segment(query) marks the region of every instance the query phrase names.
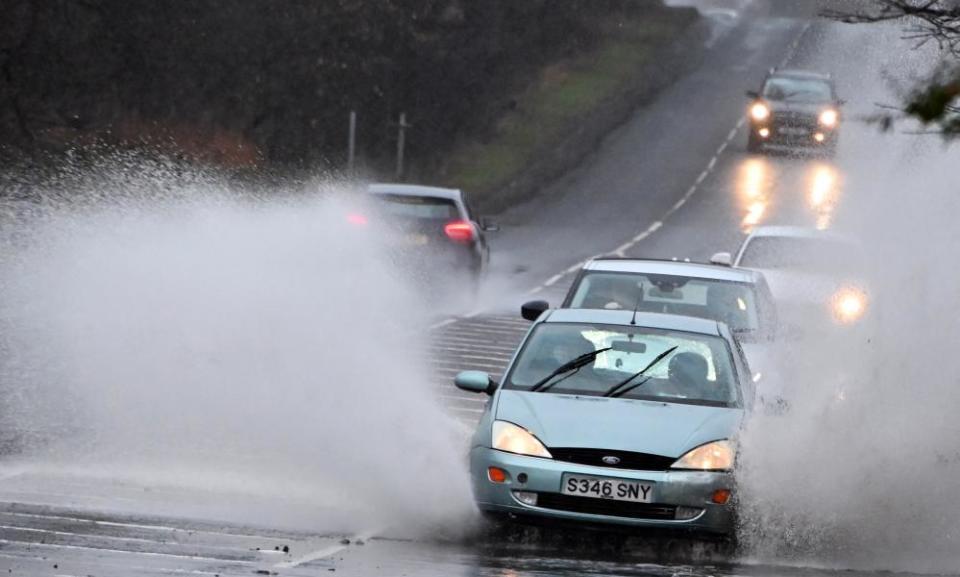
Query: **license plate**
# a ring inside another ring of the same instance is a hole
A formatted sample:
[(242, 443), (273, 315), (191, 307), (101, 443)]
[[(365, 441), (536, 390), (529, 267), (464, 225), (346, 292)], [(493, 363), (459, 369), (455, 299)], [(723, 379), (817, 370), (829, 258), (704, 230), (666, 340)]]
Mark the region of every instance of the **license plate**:
[(417, 246), (423, 246), (428, 244), (428, 239), (427, 235), (423, 234), (408, 234), (407, 237), (407, 242), (412, 245)]
[(645, 503), (652, 503), (654, 483), (638, 481), (580, 475), (565, 474), (562, 479), (562, 494), (575, 496)]
[(791, 128), (788, 127), (780, 129), (780, 133), (784, 135), (791, 136), (804, 136), (810, 133), (808, 130), (803, 128)]

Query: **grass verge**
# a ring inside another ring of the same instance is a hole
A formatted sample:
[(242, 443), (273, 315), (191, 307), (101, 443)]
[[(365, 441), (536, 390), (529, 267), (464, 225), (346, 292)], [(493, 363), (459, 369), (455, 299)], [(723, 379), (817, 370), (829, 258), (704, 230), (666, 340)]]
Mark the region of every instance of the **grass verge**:
[(482, 139), (462, 143), (452, 151), (446, 164), (446, 180), (449, 185), (469, 191), (482, 203), (483, 197), (509, 184), (537, 159), (555, 147), (581, 124), (588, 121), (597, 109), (635, 89), (665, 46), (671, 46), (696, 21), (697, 15), (688, 10), (661, 11), (629, 23), (617, 23), (595, 49), (589, 53), (553, 64), (543, 69), (534, 81), (521, 93), (514, 97), (515, 106), (501, 117)]

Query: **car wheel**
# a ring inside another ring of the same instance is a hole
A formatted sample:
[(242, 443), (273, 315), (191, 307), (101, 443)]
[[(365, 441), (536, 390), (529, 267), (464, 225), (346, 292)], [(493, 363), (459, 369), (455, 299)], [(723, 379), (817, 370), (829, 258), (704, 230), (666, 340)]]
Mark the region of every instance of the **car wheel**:
[(763, 145), (762, 143), (752, 129), (748, 137), (747, 148), (747, 152), (755, 154), (763, 152)]

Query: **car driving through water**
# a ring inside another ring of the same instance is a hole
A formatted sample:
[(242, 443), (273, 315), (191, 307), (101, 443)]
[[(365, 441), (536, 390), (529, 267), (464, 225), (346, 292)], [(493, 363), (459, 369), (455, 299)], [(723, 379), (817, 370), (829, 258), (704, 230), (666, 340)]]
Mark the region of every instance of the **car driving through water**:
[(734, 531), (734, 475), (737, 435), (754, 395), (746, 361), (729, 328), (716, 321), (679, 316), (625, 311), (560, 309), (544, 313), (534, 324), (506, 372), (503, 383), (495, 383), (487, 373), (465, 372), (457, 376), (456, 385), (463, 390), (492, 395), (473, 438), (470, 459), (473, 490), (477, 505), (483, 513), (500, 519), (555, 523), (571, 522), (656, 530), (679, 530), (723, 536)]
[(490, 260), (490, 251), (485, 234), (500, 229), (494, 222), (477, 216), (471, 207), (465, 193), (457, 189), (401, 184), (370, 184), (367, 190), (368, 194), (361, 206), (348, 215), (349, 223), (361, 228), (374, 228), (390, 243), (391, 253), (405, 270), (411, 271), (431, 285), (476, 285), (484, 275)]
[(782, 329), (791, 332), (801, 331), (810, 334), (823, 334), (820, 330), (846, 327), (861, 328), (872, 318), (871, 312), (877, 307), (871, 306), (868, 288), (871, 284), (866, 269), (866, 255), (858, 242), (851, 238), (837, 233), (796, 226), (765, 226), (755, 228), (747, 237), (733, 257), (728, 253), (717, 253), (711, 259), (718, 263), (728, 263), (737, 268), (746, 268), (760, 271), (770, 284), (772, 293), (778, 304)]
[(749, 110), (750, 131), (748, 137), (748, 152), (761, 152), (769, 146), (818, 148), (832, 155), (836, 148), (841, 120), (840, 108), (845, 103), (837, 95), (833, 80), (829, 75), (799, 70), (772, 70), (765, 79), (760, 90), (746, 92), (752, 100)]

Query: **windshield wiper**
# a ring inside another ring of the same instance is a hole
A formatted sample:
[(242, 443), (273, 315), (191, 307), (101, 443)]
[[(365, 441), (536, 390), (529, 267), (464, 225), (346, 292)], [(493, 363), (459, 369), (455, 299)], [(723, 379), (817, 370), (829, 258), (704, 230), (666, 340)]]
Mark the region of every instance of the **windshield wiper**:
[(593, 362), (599, 354), (613, 349), (611, 347), (597, 350), (579, 356), (574, 359), (563, 364), (548, 375), (536, 383), (530, 388), (530, 392), (538, 392), (545, 391), (559, 382), (548, 384), (554, 378), (565, 373), (578, 370), (584, 366)]
[(635, 379), (644, 375), (648, 371), (677, 349), (678, 345), (667, 349), (654, 358), (651, 362), (640, 371), (625, 379), (609, 389), (604, 393), (603, 397), (618, 397), (641, 386), (647, 382), (649, 378), (645, 379), (634, 385), (621, 389), (630, 383)]

